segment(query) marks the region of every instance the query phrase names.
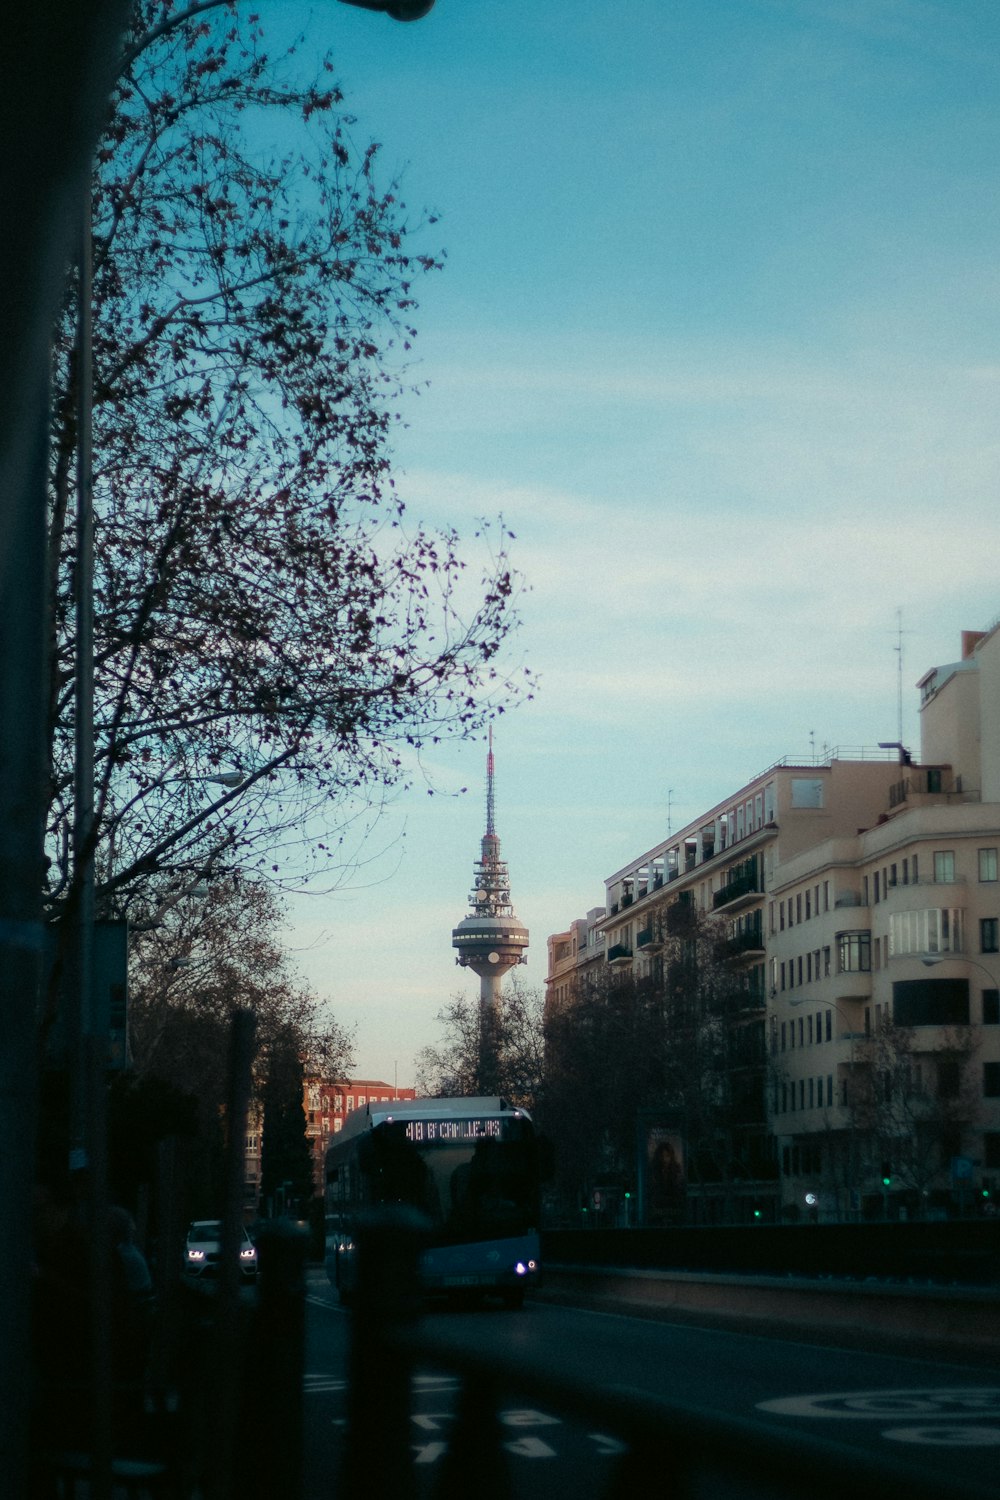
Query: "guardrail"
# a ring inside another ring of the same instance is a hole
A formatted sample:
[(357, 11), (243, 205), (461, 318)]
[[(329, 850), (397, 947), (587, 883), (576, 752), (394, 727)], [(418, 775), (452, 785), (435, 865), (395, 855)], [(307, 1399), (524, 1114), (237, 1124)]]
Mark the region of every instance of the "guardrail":
[(1000, 1286), (1000, 1218), (968, 1220), (779, 1225), (763, 1224), (722, 1227), (551, 1229), (541, 1233), (544, 1263), (696, 1272), (851, 1278), (862, 1280), (877, 1277), (963, 1285)]

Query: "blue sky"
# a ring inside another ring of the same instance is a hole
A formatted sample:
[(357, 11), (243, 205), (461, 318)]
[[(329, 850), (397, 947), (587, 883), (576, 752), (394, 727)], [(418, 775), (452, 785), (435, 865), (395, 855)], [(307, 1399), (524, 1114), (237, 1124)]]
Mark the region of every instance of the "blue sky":
[[(307, 56), (331, 45), (359, 141), (380, 140), (386, 172), (404, 168), (407, 204), (440, 212), (427, 248), (447, 247), (447, 269), (422, 286), (415, 377), (428, 382), (394, 442), (399, 488), (415, 515), (473, 532), (477, 516), (502, 514), (517, 535), (514, 557), (531, 586), (511, 660), (523, 658), (541, 677), (537, 699), (501, 721), (496, 734), (498, 823), (518, 913), (533, 937), (525, 981), (544, 983), (546, 936), (603, 899), (603, 877), (664, 836), (697, 815), (779, 757), (897, 738), (897, 648), (902, 640), (904, 739), (917, 742), (916, 680), (931, 665), (956, 658), (962, 628), (982, 628), (1000, 616), (1000, 197), (1000, 7), (988, 0), (442, 0), (425, 20), (408, 26), (328, 2), (311, 7), (274, 0), (264, 19), (276, 39), (302, 26)], [(463, 915), (483, 822), (484, 742), (427, 758), (434, 797), (421, 785), (396, 804), (360, 850), (365, 865), (336, 895), (296, 900), (288, 939), (303, 972), (357, 1035), (359, 1072), (410, 1083), (416, 1050), (439, 1037), (434, 1015), (455, 991), (477, 987), (454, 966), (449, 933)]]

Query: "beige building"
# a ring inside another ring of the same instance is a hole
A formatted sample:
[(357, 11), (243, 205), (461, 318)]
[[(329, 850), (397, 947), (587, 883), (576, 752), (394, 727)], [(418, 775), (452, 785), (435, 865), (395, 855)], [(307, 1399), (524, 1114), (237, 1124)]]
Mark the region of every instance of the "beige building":
[(680, 900), (726, 924), (728, 951), (743, 975), (743, 1008), (734, 1023), (747, 1029), (742, 1057), (760, 1062), (750, 1092), (760, 1083), (759, 1121), (745, 1124), (767, 1136), (776, 1174), (771, 1184), (747, 1182), (742, 1212), (768, 1197), (767, 1216), (824, 1218), (969, 1210), (994, 1178), (1000, 1191), (1000, 1017), (997, 1013), (1000, 819), (1000, 628), (964, 635), (960, 660), (927, 673), (922, 681), (920, 764), (899, 745), (825, 755), (804, 763), (781, 761), (607, 879), (605, 908), (549, 940), (549, 1003), (570, 994), (584, 967), (599, 959), (618, 972), (657, 979), (671, 906)]
[(553, 1010), (571, 1002), (575, 991), (588, 973), (604, 960), (604, 935), (600, 925), (606, 915), (605, 907), (593, 907), (584, 918), (575, 920), (567, 931), (551, 935), (547, 941), (548, 949), (545, 1006), (546, 1016)]
[(1000, 1187), (1000, 971), (998, 854), (1000, 842), (1000, 628), (983, 634), (965, 633), (960, 660), (932, 670), (921, 680), (921, 763), (899, 765), (884, 808), (873, 818), (860, 818), (853, 836), (829, 839), (775, 864), (768, 888), (767, 925), (771, 1128), (778, 1146), (785, 1214), (833, 1217), (969, 1212), (990, 1202), (982, 1195)]

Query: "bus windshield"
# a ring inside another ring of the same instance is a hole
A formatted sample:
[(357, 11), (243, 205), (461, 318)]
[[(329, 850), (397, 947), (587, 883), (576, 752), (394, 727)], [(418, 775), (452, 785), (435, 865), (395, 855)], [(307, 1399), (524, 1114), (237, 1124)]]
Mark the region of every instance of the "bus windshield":
[(441, 1242), (500, 1238), (520, 1234), (538, 1225), (538, 1202), (536, 1145), (530, 1120), (522, 1118), (487, 1117), (383, 1122), (372, 1131), (360, 1164), (369, 1179), (372, 1201), (379, 1203), (404, 1202), (420, 1208), (432, 1221), (435, 1239)]

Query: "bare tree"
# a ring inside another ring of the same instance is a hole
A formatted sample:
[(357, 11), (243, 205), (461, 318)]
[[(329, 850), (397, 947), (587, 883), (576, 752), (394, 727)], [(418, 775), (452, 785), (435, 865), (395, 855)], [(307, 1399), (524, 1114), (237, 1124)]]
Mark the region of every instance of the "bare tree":
[(268, 1074), (271, 1054), (286, 1052), (291, 1042), (300, 1056), (318, 1060), (326, 1071), (347, 1073), (353, 1063), (353, 1038), (334, 1021), (312, 990), (297, 977), (278, 941), (275, 930), (281, 915), (279, 900), (268, 886), (238, 876), (210, 884), (204, 896), (183, 896), (156, 924), (135, 934), (132, 947), (130, 1024), (134, 1075), (140, 1080), (155, 1077), (197, 1096), (204, 1124), (210, 1122), (224, 1099), (228, 1028), (234, 1010), (249, 1010), (254, 1014), (258, 1062), (254, 1072), (259, 1091)]
[(648, 973), (638, 978), (609, 966), (586, 979), (568, 1003), (550, 1008), (545, 1021), (546, 1055), (543, 1122), (556, 1147), (557, 1176), (566, 1205), (572, 1205), (597, 1179), (632, 1181), (636, 1168), (637, 1126), (641, 1114), (659, 1111), (677, 1121), (686, 1143), (688, 1184), (723, 1195), (738, 1181), (774, 1175), (765, 1153), (764, 1028), (747, 989), (752, 975), (732, 966), (723, 925), (676, 902), (649, 932), (657, 955)]
[(917, 1205), (922, 1207), (933, 1190), (949, 1188), (952, 1157), (961, 1155), (965, 1135), (980, 1117), (982, 1107), (972, 1063), (979, 1045), (971, 1026), (934, 1027), (930, 1032), (897, 1025), (883, 1016), (867, 1037), (856, 1043), (855, 1064), (852, 1068), (849, 1103), (852, 1125), (865, 1144), (871, 1183), (888, 1174), (893, 1190), (910, 1190), (917, 1195)]
[[(544, 1050), (542, 1026), (543, 997), (539, 991), (524, 986), (512, 975), (502, 989), (493, 1014), (494, 1033), (492, 1054), (496, 1060), (496, 1080), (499, 1094), (513, 1104), (533, 1111), (541, 1091)], [(472, 1096), (486, 1091), (481, 1076), (480, 1009), (478, 996), (456, 994), (436, 1018), (445, 1033), (441, 1045), (424, 1047), (416, 1058), (418, 1093), (430, 1096)]]
[[(297, 864), (338, 869), (347, 857), (343, 830), (350, 811), (406, 777), (408, 756), (423, 743), (474, 729), (516, 691), (497, 663), (519, 585), (508, 564), (504, 529), (479, 534), (483, 571), (470, 577), (457, 535), (409, 520), (391, 474), (389, 442), (413, 341), (414, 281), (439, 267), (440, 257), (409, 246), (428, 226), (410, 218), (395, 182), (379, 185), (377, 146), (356, 147), (328, 58), (318, 79), (302, 82), (294, 53), (272, 62), (257, 17), (232, 4), (180, 20), (164, 0), (135, 0), (125, 59), (100, 148), (93, 185), (96, 823), (99, 910), (129, 914), (153, 884), (238, 865), (279, 881), (293, 849)], [(70, 889), (75, 532), (70, 495), (78, 428), (74, 292), (56, 333), (51, 451), (49, 568), (52, 605), (48, 902), (57, 911)]]

